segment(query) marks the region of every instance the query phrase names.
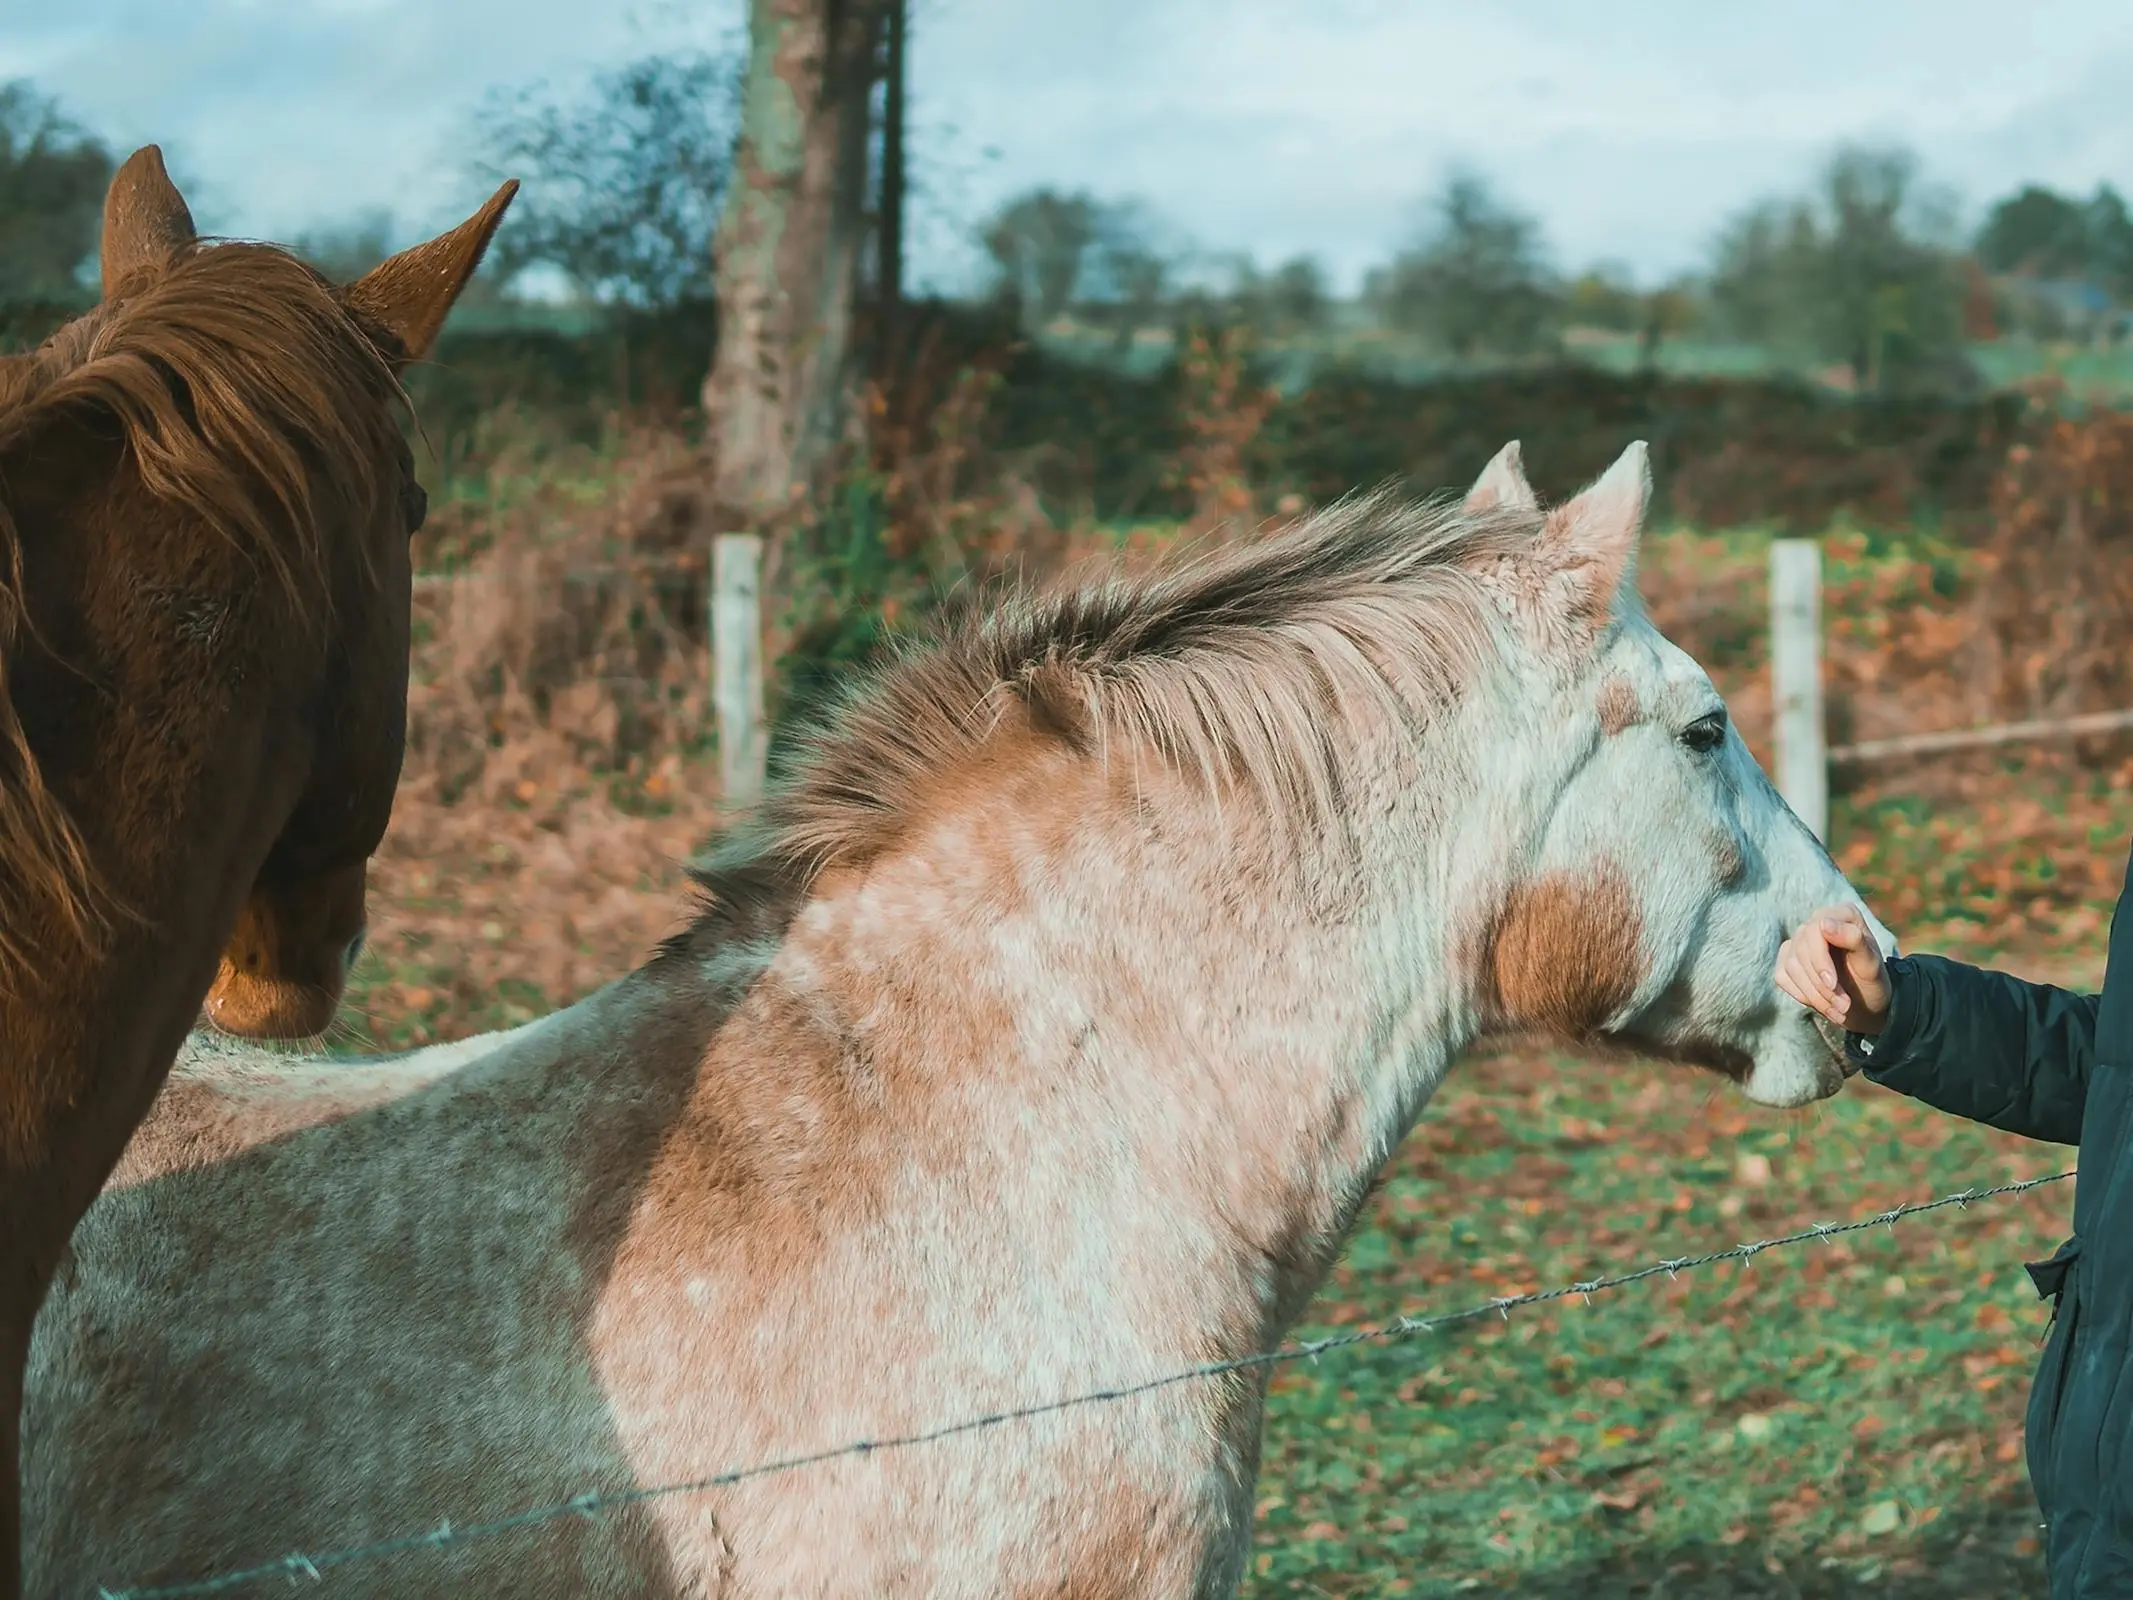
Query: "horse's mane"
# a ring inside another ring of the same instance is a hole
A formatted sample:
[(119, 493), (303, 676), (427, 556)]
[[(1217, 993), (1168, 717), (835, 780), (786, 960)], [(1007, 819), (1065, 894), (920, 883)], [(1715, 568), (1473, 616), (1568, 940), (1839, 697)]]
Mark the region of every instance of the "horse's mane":
[(1483, 569), (1529, 544), (1538, 515), (1468, 511), (1383, 490), (1350, 498), (1278, 533), (1187, 557), (1145, 577), (1108, 574), (969, 595), (846, 691), (752, 820), (693, 871), (702, 903), (694, 928), (669, 943), (670, 952), (775, 930), (823, 870), (863, 865), (891, 844), (947, 767), (976, 753), (1011, 714), (1034, 735), (1128, 762), (1149, 754), (1222, 792), (1242, 788), (1295, 828), (1331, 830), (1344, 826), (1339, 777), (1343, 733), (1387, 713), (1404, 722), (1456, 697), (1496, 638), (1495, 611), (1479, 579)]
[[(389, 484), (377, 465), (404, 449), (393, 405), (405, 397), (381, 349), (390, 336), (360, 325), (319, 275), (285, 250), (254, 243), (195, 243), (182, 250), (161, 275), (135, 285), (63, 328), (35, 352), (0, 361), (0, 907), (0, 993), (30, 966), (33, 913), (41, 909), (82, 944), (96, 945), (112, 912), (71, 821), (44, 781), (14, 702), (6, 663), (35, 630), (25, 608), (21, 538), (13, 512), (25, 478), (46, 459), (47, 428), (69, 420), (118, 432), (121, 466), (150, 496), (203, 523), (206, 536), (228, 538), (276, 580), (301, 625), (322, 621), (332, 608), (326, 507), (353, 514), (334, 529), (368, 527)], [(111, 528), (110, 538), (142, 537), (139, 528)]]
[(152, 496), (191, 511), (265, 561), (306, 611), (324, 605), (322, 529), (313, 509), (321, 493), (365, 513), (375, 509), (380, 454), (398, 447), (392, 406), (405, 397), (380, 348), (391, 341), (380, 329), (363, 329), (322, 278), (293, 254), (272, 245), (240, 242), (189, 244), (161, 276), (61, 328), (0, 393), (0, 453), (24, 430), (56, 412), (103, 411), (123, 433), (127, 466)]

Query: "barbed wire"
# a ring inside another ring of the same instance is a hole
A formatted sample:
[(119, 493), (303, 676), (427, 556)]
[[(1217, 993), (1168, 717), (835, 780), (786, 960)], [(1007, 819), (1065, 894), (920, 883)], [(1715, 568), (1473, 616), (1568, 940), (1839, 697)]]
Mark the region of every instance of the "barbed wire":
[(1505, 1296), (1430, 1317), (1400, 1316), (1370, 1327), (1180, 1369), (1150, 1379), (985, 1414), (920, 1432), (852, 1442), (680, 1482), (580, 1493), (570, 1499), (490, 1521), (459, 1525), (447, 1521), (423, 1533), (313, 1553), (293, 1553), (264, 1564), (178, 1584), (98, 1590), (99, 1600), (190, 1600), (276, 1579), (321, 1579), (331, 1569), (390, 1556), (474, 1542), (573, 1516), (589, 1516), (653, 1500), (706, 1492), (851, 1457), (918, 1446), (1094, 1404), (1116, 1402), (1171, 1387), (1319, 1357), (1372, 1342), (1393, 1343), (1493, 1316), (1508, 1320), (1510, 1311), (1615, 1289), (1732, 1260), (1744, 1261), (1768, 1251), (1894, 1224), (1903, 1218), (2025, 1192), (2074, 1177), (2072, 1171), (1956, 1193), (1931, 1201), (1907, 1204), (1846, 1223), (1818, 1223), (1792, 1233), (1716, 1251), (1658, 1261), (1629, 1271), (1546, 1289)]

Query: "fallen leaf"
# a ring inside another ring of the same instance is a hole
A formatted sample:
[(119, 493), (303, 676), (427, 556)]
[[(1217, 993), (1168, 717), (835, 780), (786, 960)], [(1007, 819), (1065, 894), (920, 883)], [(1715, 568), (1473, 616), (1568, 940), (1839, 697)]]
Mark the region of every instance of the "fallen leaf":
[(1860, 1520), (1861, 1531), (1870, 1536), (1883, 1536), (1897, 1531), (1902, 1521), (1901, 1507), (1894, 1500), (1884, 1500), (1871, 1505)]

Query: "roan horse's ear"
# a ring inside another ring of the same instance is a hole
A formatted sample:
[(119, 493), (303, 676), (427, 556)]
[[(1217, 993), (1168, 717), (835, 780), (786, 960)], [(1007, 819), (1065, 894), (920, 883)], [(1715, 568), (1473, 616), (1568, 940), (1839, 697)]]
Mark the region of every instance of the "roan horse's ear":
[(1469, 514), (1494, 510), (1533, 512), (1538, 510), (1538, 500), (1523, 474), (1520, 442), (1515, 440), (1507, 443), (1487, 465), (1465, 496), (1464, 508)]
[(395, 369), (427, 355), (450, 310), (478, 266), (493, 235), (518, 188), (517, 180), (509, 180), (468, 220), (449, 232), (388, 258), (340, 292), (345, 304), (383, 326), (398, 339), (401, 349), (390, 354)]
[(1651, 485), (1646, 442), (1636, 441), (1592, 486), (1546, 515), (1539, 541), (1539, 556), (1558, 578), (1575, 586), (1575, 593), (1567, 597), (1571, 610), (1598, 621), (1612, 610), (1616, 595), (1631, 578)]
[(196, 232), (189, 208), (167, 173), (159, 146), (151, 144), (136, 150), (115, 172), (106, 196), (100, 246), (101, 294), (111, 300), (127, 280), (161, 271), (178, 251), (195, 240)]

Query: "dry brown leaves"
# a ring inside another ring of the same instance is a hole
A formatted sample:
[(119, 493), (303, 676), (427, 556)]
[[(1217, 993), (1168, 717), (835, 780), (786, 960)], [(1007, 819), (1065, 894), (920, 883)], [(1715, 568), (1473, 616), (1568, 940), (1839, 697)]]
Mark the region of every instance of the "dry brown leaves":
[(667, 433), (624, 430), (599, 457), (570, 472), (518, 474), (446, 519), (442, 537), (457, 570), (418, 581), (408, 751), (392, 825), (372, 867), (372, 934), (356, 999), (375, 1037), (414, 1041), (453, 1036), (535, 1014), (627, 971), (687, 915), (681, 868), (717, 826), (714, 764), (690, 760), (709, 728), (704, 565), (694, 519), (701, 468), (687, 444)]
[(2000, 713), (2018, 718), (2063, 715), (2133, 705), (2133, 564), (2133, 415), (2102, 411), (2083, 418), (2060, 417), (2037, 443), (2016, 446), (1995, 489), (1996, 532), (1985, 553), (1980, 596), (1989, 690)]

